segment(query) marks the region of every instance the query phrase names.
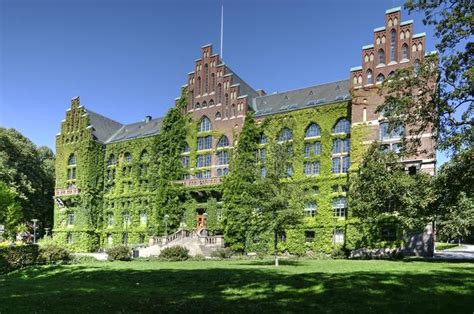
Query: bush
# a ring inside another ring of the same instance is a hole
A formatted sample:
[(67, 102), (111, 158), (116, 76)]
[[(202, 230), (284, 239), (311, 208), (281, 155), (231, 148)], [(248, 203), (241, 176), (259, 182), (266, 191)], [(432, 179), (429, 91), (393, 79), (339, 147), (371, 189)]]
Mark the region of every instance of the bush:
[(229, 258), (231, 257), (233, 252), (232, 251), (231, 249), (227, 247), (228, 248), (220, 248), (214, 251), (213, 252), (212, 250), (211, 257), (223, 259)]
[(188, 259), (189, 257), (189, 251), (187, 248), (180, 246), (172, 246), (166, 248), (161, 251), (160, 258), (165, 260), (172, 261), (183, 261)]
[(131, 249), (128, 247), (124, 245), (119, 245), (106, 250), (107, 255), (108, 253), (108, 260), (111, 261), (119, 260), (120, 261), (130, 261), (131, 259)]
[(331, 253), (331, 258), (336, 259), (346, 259), (348, 256), (348, 252), (341, 247), (340, 247)]
[(375, 249), (362, 248), (355, 250), (351, 251), (350, 256), (351, 259), (401, 259), (404, 257), (401, 249), (397, 248), (385, 248)]
[(74, 255), (72, 258), (71, 262), (75, 264), (90, 264), (88, 263), (98, 262), (98, 260), (92, 256), (87, 256), (83, 255), (79, 256), (78, 255)]
[(71, 256), (69, 251), (64, 247), (54, 243), (48, 243), (40, 247), (38, 261), (39, 263), (48, 264), (68, 263), (71, 259)]
[(0, 273), (3, 273), (27, 266), (35, 264), (37, 262), (39, 251), (38, 245), (21, 245), (23, 246), (0, 247)]
[(205, 261), (206, 259), (204, 255), (200, 254), (196, 254), (196, 255), (190, 258), (190, 260), (195, 261)]

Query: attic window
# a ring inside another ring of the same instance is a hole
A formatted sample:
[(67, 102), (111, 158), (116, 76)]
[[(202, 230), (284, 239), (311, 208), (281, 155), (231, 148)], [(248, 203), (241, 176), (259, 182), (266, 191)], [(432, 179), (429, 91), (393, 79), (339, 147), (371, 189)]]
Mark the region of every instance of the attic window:
[(312, 90), (309, 92), (309, 96), (313, 95), (313, 91)]
[(287, 100), (290, 98), (286, 95), (284, 99)]

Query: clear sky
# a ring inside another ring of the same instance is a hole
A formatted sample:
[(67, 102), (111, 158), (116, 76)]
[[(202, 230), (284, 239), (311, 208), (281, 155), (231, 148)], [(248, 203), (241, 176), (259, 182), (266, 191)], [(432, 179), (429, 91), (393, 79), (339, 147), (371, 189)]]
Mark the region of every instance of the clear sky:
[[(16, 128), (38, 145), (45, 145), (54, 149), (54, 140), (72, 97), (79, 95), (83, 106), (123, 123), (139, 121), (146, 115), (162, 116), (180, 93), (180, 86), (186, 83), (187, 73), (193, 70), (194, 60), (200, 57), (200, 46), (213, 43), (215, 53), (220, 51), (220, 9), (224, 3), (224, 60), (235, 72), (255, 89), (263, 88), (267, 92), (281, 91), (348, 78), (350, 67), (361, 65), (361, 46), (372, 43), (373, 29), (384, 25), (384, 10), (403, 5), (403, 0), (209, 0), (205, 1), (113, 0), (0, 0), (0, 126)], [(414, 19), (415, 33), (427, 32), (427, 50), (434, 50), (433, 30), (422, 24), (421, 16), (402, 11), (402, 20)], [(439, 156), (439, 162), (445, 160), (445, 156)]]

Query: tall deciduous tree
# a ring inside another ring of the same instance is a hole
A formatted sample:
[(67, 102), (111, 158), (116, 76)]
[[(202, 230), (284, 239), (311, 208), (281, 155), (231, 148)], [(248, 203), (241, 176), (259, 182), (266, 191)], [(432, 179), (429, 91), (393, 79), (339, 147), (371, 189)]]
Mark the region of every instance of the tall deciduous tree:
[(232, 249), (240, 251), (245, 250), (246, 236), (249, 225), (251, 215), (257, 206), (256, 193), (256, 188), (255, 184), (259, 176), (259, 172), (256, 166), (256, 158), (257, 142), (259, 137), (259, 133), (252, 115), (248, 113), (245, 120), (242, 131), (239, 136), (237, 146), (230, 167), (230, 174), (224, 179), (223, 188), (223, 197), (225, 217), (225, 241)]
[(470, 235), (474, 229), (474, 167), (473, 150), (468, 150), (456, 156), (446, 164), (442, 166), (435, 181), (435, 186), (437, 198), (435, 205), (438, 224), (437, 225), (438, 233), (442, 239), (449, 240), (455, 239), (460, 240)]
[(162, 231), (165, 215), (169, 217), (167, 222), (171, 228), (175, 227), (179, 224), (182, 213), (181, 205), (184, 199), (184, 193), (182, 188), (173, 181), (182, 180), (185, 170), (181, 161), (181, 155), (185, 146), (186, 134), (186, 117), (182, 110), (186, 103), (186, 90), (183, 90), (182, 95), (177, 105), (169, 110), (163, 120), (160, 133), (156, 138), (153, 148), (153, 161), (154, 187), (157, 191), (156, 202), (156, 226)]
[(17, 229), (20, 224), (23, 217), (20, 204), (18, 202), (16, 193), (11, 190), (5, 183), (0, 181), (0, 224), (4, 225), (5, 229), (5, 237), (14, 240), (17, 232)]
[(270, 155), (266, 163), (267, 171), (266, 175), (260, 179), (258, 184), (259, 198), (258, 204), (263, 214), (263, 218), (260, 223), (265, 225), (266, 229), (273, 233), (273, 246), (275, 257), (275, 265), (278, 266), (278, 243), (279, 235), (288, 227), (295, 225), (302, 216), (302, 209), (290, 205), (290, 200), (297, 191), (288, 180), (291, 175), (291, 162), (290, 164), (291, 147), (286, 143), (275, 142), (273, 139), (268, 146)]
[(26, 221), (35, 218), (39, 219), (44, 226), (52, 226), (53, 216), (54, 172), (54, 155), (50, 149), (45, 147), (38, 148), (28, 139), (15, 130), (11, 129), (0, 128), (0, 180), (6, 183), (17, 195), (18, 201), (22, 210), (22, 215)]
[(410, 175), (406, 173), (397, 155), (391, 152), (386, 152), (381, 150), (378, 143), (374, 143), (369, 148), (364, 157), (358, 172), (351, 175), (350, 180), (349, 199), (351, 211), (354, 216), (360, 218), (362, 223), (370, 227), (391, 222), (396, 224), (403, 229), (422, 229), (431, 219), (432, 215), (430, 211), (434, 196), (431, 179), (427, 174), (421, 173)]

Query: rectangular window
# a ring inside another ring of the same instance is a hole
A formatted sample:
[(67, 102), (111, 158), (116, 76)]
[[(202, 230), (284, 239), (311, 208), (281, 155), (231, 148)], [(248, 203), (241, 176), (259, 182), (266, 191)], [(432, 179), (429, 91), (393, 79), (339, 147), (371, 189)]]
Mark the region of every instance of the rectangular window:
[(333, 203), (334, 217), (344, 217), (346, 216), (347, 200), (346, 198), (342, 197), (341, 197), (333, 200)]
[(207, 167), (211, 166), (211, 163), (212, 159), (210, 154), (205, 154), (207, 155), (198, 155), (197, 158), (197, 166), (198, 168), (203, 167)]
[(320, 172), (320, 163), (318, 162), (305, 162), (304, 167), (304, 172), (306, 176), (318, 175)]
[(305, 204), (304, 212), (305, 216), (314, 217), (316, 214), (317, 209), (316, 205), (317, 204), (313, 202), (309, 202)]
[(340, 158), (338, 157), (334, 158), (332, 158), (332, 173), (340, 173), (341, 170), (340, 165)]
[(147, 225), (147, 213), (144, 211), (143, 210), (140, 214), (140, 225), (145, 226)]
[(111, 214), (108, 214), (108, 226), (113, 226), (113, 214), (109, 213)]
[(184, 156), (183, 155), (182, 160), (183, 167), (188, 168), (189, 168), (190, 158), (189, 156)]
[(321, 153), (321, 143), (319, 142), (315, 142), (313, 143), (307, 143), (305, 144), (304, 157), (306, 157), (306, 158), (310, 157), (312, 153), (315, 155), (320, 155)]
[(342, 230), (335, 230), (334, 239), (332, 240), (336, 243), (344, 243), (344, 231)]
[(258, 150), (258, 156), (260, 161), (265, 161), (266, 159), (266, 149), (264, 148), (262, 148)]
[(228, 152), (226, 151), (221, 151), (217, 153), (217, 165), (227, 165), (228, 163)]
[(345, 156), (344, 158), (343, 156), (343, 166), (342, 171), (343, 173), (347, 173), (349, 169), (350, 165), (350, 158), (349, 156)]
[(305, 232), (304, 230), (305, 236), (305, 242), (313, 242), (315, 237), (315, 232), (311, 230), (306, 230)]
[(212, 149), (212, 136), (207, 136), (205, 137), (199, 137), (198, 140), (198, 150)]
[(74, 224), (74, 214), (72, 213), (70, 214), (68, 214), (67, 219), (67, 226), (73, 226)]

